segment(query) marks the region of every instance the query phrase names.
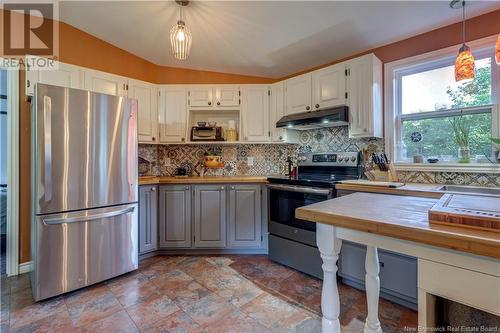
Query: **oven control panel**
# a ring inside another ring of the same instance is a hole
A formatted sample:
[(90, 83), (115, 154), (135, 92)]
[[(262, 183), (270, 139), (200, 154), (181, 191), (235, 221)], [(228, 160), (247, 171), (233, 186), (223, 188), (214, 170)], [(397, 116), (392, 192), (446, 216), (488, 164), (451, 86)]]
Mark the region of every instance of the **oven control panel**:
[(354, 167), (358, 166), (359, 162), (359, 152), (333, 152), (331, 153), (327, 153), (315, 154), (311, 153), (303, 154), (299, 154), (298, 159), (298, 165), (321, 166), (345, 166)]

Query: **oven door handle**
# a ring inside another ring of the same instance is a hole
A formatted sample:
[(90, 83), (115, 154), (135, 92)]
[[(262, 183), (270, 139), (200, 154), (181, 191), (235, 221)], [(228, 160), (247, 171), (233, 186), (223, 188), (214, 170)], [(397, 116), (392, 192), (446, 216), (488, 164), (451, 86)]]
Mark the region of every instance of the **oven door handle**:
[(329, 196), (332, 192), (332, 190), (330, 189), (314, 188), (310, 187), (292, 186), (288, 185), (268, 184), (267, 187), (271, 189), (273, 189), (292, 192), (296, 192), (309, 194), (313, 194), (324, 195)]

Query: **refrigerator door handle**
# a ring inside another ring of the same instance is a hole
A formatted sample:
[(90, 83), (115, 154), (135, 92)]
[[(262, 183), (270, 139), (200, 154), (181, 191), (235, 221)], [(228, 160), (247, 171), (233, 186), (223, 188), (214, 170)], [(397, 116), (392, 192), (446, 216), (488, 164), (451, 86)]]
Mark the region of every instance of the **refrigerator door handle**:
[(135, 206), (127, 206), (129, 207), (122, 208), (115, 210), (107, 211), (99, 213), (90, 214), (83, 212), (79, 214), (74, 215), (75, 213), (66, 214), (56, 217), (49, 217), (42, 220), (45, 225), (57, 225), (67, 223), (81, 222), (113, 217), (122, 215), (130, 213), (135, 210)]
[(44, 185), (45, 201), (51, 201), (52, 197), (52, 153), (51, 130), (51, 98), (48, 96), (44, 96), (43, 102), (44, 104), (44, 108), (43, 112), (44, 118), (44, 174)]

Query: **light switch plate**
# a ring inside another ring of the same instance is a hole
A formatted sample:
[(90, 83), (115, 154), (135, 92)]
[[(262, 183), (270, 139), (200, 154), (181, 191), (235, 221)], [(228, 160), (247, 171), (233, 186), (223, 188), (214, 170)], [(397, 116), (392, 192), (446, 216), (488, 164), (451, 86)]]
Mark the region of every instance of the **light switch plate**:
[(247, 157), (247, 165), (249, 166), (253, 166), (254, 164), (254, 157)]

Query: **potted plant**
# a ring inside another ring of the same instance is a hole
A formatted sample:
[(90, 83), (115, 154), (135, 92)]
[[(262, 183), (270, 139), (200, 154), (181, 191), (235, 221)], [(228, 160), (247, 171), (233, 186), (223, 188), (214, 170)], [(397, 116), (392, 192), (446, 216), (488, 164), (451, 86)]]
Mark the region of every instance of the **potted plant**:
[(500, 159), (500, 138), (493, 138), (493, 137), (489, 139), (493, 142), (492, 143), (493, 147), (492, 148), (494, 161), (497, 163), (499, 163)]
[(469, 133), (469, 127), (462, 113), (460, 116), (454, 117), (449, 121), (452, 127), (454, 140), (458, 148), (458, 163), (470, 163)]

